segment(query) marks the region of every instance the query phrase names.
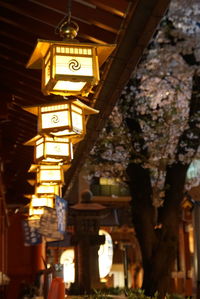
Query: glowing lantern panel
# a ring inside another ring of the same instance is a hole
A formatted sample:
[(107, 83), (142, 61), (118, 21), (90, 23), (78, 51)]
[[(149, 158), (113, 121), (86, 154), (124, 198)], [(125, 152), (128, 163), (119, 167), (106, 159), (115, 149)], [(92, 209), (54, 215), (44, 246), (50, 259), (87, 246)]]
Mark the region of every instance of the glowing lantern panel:
[(44, 107), (41, 108), (41, 123), (39, 129), (39, 130), (44, 131), (50, 131), (53, 133), (52, 134), (60, 136), (65, 135), (70, 135), (83, 134), (84, 132), (84, 117), (82, 109), (75, 104), (74, 104), (71, 102), (59, 105), (55, 105)]
[[(36, 181), (38, 185), (41, 184), (48, 184), (46, 185), (52, 184), (57, 185), (61, 184), (61, 186), (64, 182), (64, 180), (63, 167), (60, 165), (47, 165), (43, 164), (39, 165), (34, 165), (34, 164), (30, 166), (29, 172), (36, 172)], [(65, 170), (67, 170), (66, 168), (68, 167), (69, 168), (68, 164), (67, 167), (65, 166)]]
[(54, 194), (60, 196), (61, 196), (61, 186), (59, 185), (43, 184), (39, 184), (41, 185), (36, 185), (35, 189), (35, 193), (40, 196), (41, 195), (48, 194), (46, 195), (50, 194)]
[(37, 142), (36, 140), (35, 155), (35, 161), (37, 162), (42, 160), (44, 162), (58, 162), (65, 161), (69, 162), (72, 160), (73, 156), (72, 148), (72, 144), (68, 138), (57, 138), (45, 137), (41, 137)]
[(88, 47), (75, 44), (70, 45), (60, 45), (55, 44), (50, 46), (45, 57), (44, 56), (42, 71), (42, 90), (45, 95), (51, 94), (68, 95), (74, 95), (78, 94), (87, 95), (90, 90), (92, 86), (97, 84), (99, 80), (99, 72), (98, 61), (97, 57), (96, 48), (92, 47)]
[(55, 135), (62, 136), (82, 134), (85, 132), (83, 110), (75, 104), (71, 102), (67, 103), (67, 102), (64, 104), (47, 106), (45, 107), (41, 107), (41, 122), (39, 128), (40, 131), (50, 131)]
[(28, 68), (42, 68), (42, 91), (45, 95), (56, 94), (64, 96), (67, 95), (78, 95), (87, 96), (92, 89), (94, 85), (98, 84), (99, 78), (99, 67), (103, 64), (114, 49), (116, 45), (107, 45), (80, 43), (69, 41), (54, 41), (38, 40), (36, 47), (27, 65)]
[(38, 130), (40, 134), (44, 134), (44, 133), (53, 135), (59, 137), (65, 136), (82, 138), (85, 134), (85, 115), (94, 114), (98, 113), (98, 111), (84, 104), (77, 99), (73, 100), (69, 100), (55, 104), (51, 104), (39, 106), (31, 107), (24, 107), (24, 110), (34, 114), (38, 115)]
[(40, 161), (43, 162), (57, 163), (60, 162), (70, 162), (73, 158), (73, 150), (72, 143), (69, 138), (63, 138), (65, 137), (60, 138), (56, 137), (42, 136), (39, 135), (26, 142), (25, 145), (34, 145), (35, 147), (35, 159), (34, 159), (36, 163)]
[(37, 197), (33, 195), (31, 201), (31, 206), (34, 207), (49, 207), (53, 208), (54, 204), (54, 197)]
[(53, 196), (45, 197), (38, 197), (34, 195), (32, 195), (32, 196), (29, 209), (29, 218), (30, 216), (32, 220), (36, 219), (35, 220), (39, 219), (44, 212), (44, 207), (49, 207), (53, 208), (54, 206), (54, 198)]
[(39, 170), (37, 173), (37, 182), (40, 183), (49, 183), (53, 182), (58, 184), (59, 183), (63, 183), (63, 171), (59, 165), (50, 165), (52, 166), (46, 165), (40, 165)]

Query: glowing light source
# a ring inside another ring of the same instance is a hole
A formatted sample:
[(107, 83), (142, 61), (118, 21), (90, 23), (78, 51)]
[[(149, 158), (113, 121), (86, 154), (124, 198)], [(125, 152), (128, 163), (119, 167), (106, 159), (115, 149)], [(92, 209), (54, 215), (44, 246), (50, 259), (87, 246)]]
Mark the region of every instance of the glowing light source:
[(71, 283), (75, 281), (75, 274), (74, 257), (75, 257), (74, 250), (73, 248), (70, 248), (66, 250), (62, 253), (60, 260), (60, 263), (63, 264), (63, 270), (64, 282), (67, 283)]
[(35, 145), (34, 149), (35, 149), (34, 161), (37, 163), (40, 162), (46, 162), (53, 163), (66, 162), (70, 163), (73, 158), (73, 150), (72, 143), (69, 138), (60, 137), (60, 138), (56, 137), (42, 136), (38, 135), (24, 144), (26, 145)]
[(75, 138), (75, 137), (82, 138), (85, 134), (85, 123), (86, 121), (85, 116), (90, 114), (94, 114), (98, 113), (98, 111), (84, 104), (77, 99), (73, 100), (69, 100), (53, 104), (47, 104), (39, 106), (27, 107), (23, 107), (23, 109), (33, 114), (38, 115), (38, 132), (43, 135), (44, 133), (49, 134), (56, 136), (69, 136)]
[(42, 91), (45, 95), (54, 94), (65, 96), (68, 95), (80, 95), (85, 96), (90, 92), (94, 85), (98, 84), (99, 80), (99, 67), (103, 64), (114, 49), (115, 45), (92, 44), (86, 43), (79, 43), (72, 40), (64, 41), (55, 41), (41, 40), (39, 39), (32, 55), (27, 64), (27, 68), (38, 69), (42, 69)]
[(50, 196), (52, 197), (48, 196), (43, 197), (41, 196), (42, 197), (37, 197), (34, 195), (33, 194), (31, 201), (31, 206), (34, 207), (44, 207), (44, 206), (53, 208), (54, 204), (54, 197)]
[[(113, 256), (113, 248), (112, 239), (109, 233), (104, 230), (99, 230), (99, 235), (105, 235), (105, 244), (101, 245), (99, 251), (98, 250), (99, 262), (99, 272), (100, 278), (104, 278), (105, 276), (109, 274), (110, 271), (112, 266)], [(60, 261), (60, 263), (64, 265), (64, 280), (66, 283), (70, 283), (75, 281), (75, 275), (74, 254), (74, 250), (75, 249), (72, 248), (65, 250), (61, 256)]]
[(37, 184), (64, 184), (64, 182), (63, 167), (60, 165), (47, 165), (43, 164), (41, 165), (31, 165), (29, 172), (36, 172), (36, 180)]
[(36, 185), (35, 188), (35, 194), (39, 195), (37, 196), (46, 195), (44, 194), (48, 195), (52, 194), (56, 195), (61, 196), (61, 185), (55, 184), (39, 184), (41, 185)]
[(99, 235), (104, 235), (105, 237), (105, 243), (101, 245), (100, 244), (100, 248), (98, 252), (99, 258), (99, 272), (100, 278), (103, 278), (108, 275), (110, 271), (112, 266), (113, 256), (113, 248), (112, 239), (109, 233), (104, 230), (99, 230)]
[(42, 215), (44, 211), (44, 207), (49, 207), (53, 208), (54, 206), (54, 196), (48, 196), (42, 197), (44, 196), (39, 197), (32, 195), (29, 208), (29, 217), (31, 217), (31, 219), (38, 219)]

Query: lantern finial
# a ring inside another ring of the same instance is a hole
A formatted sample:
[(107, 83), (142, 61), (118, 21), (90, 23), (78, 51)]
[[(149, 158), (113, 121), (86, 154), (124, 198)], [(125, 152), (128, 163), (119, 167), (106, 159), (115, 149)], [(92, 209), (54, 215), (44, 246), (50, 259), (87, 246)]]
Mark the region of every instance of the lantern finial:
[(76, 37), (79, 30), (79, 26), (78, 25), (75, 21), (71, 21), (71, 4), (72, 0), (68, 0), (67, 11), (67, 17), (65, 17), (61, 22), (59, 26), (58, 24), (58, 32), (61, 37), (65, 40), (71, 40), (75, 38)]
[(64, 22), (60, 25), (59, 30), (59, 32), (60, 36), (66, 40), (73, 39), (76, 37), (78, 32), (79, 28), (78, 24), (76, 22), (69, 20), (68, 20)]

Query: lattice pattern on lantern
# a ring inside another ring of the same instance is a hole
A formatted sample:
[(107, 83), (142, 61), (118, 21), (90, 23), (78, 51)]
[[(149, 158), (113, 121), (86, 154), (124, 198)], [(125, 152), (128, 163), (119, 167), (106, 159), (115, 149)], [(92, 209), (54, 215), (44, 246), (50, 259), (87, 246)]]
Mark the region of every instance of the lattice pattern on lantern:
[[(64, 174), (63, 167), (60, 165), (36, 165), (32, 164), (29, 170), (29, 172), (36, 172), (36, 183), (39, 184), (64, 184)], [(71, 167), (66, 165), (65, 167), (65, 171), (67, 167)]]
[(30, 145), (35, 146), (34, 149), (35, 149), (34, 154), (34, 160), (36, 163), (41, 162), (54, 163), (65, 162), (70, 163), (73, 158), (73, 148), (72, 143), (69, 138), (60, 137), (56, 137), (42, 136), (38, 135), (33, 138), (24, 144), (26, 145)]
[(60, 41), (52, 41), (38, 40), (36, 47), (27, 65), (27, 68), (42, 68), (42, 92), (46, 95), (50, 94), (67, 95), (78, 95), (87, 96), (95, 84), (96, 85), (99, 81), (99, 68), (106, 60), (110, 56), (116, 45), (107, 45), (83, 43)]
[[(99, 113), (99, 111), (88, 106), (83, 103), (77, 99), (73, 100), (67, 100), (62, 102), (51, 104), (47, 104), (39, 106), (27, 107), (23, 107), (23, 109), (38, 116), (38, 130), (40, 134), (47, 133), (45, 134), (50, 134), (55, 136), (59, 136), (78, 137), (78, 141), (84, 137), (86, 131), (85, 126), (86, 119), (85, 118), (86, 115)], [(75, 143), (75, 138), (71, 141)]]

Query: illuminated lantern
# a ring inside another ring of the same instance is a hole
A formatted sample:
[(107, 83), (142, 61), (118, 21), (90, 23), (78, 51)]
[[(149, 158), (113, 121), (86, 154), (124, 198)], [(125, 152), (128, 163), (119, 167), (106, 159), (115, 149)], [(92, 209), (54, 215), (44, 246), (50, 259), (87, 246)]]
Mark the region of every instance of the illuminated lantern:
[(31, 217), (31, 219), (36, 219), (40, 218), (44, 211), (44, 207), (48, 207), (53, 208), (54, 206), (54, 196), (36, 197), (38, 196), (32, 195), (30, 204), (29, 209), (29, 217)]
[[(100, 229), (102, 230), (99, 230), (99, 235), (104, 235), (105, 237), (105, 243), (101, 245), (100, 246), (98, 253), (99, 274), (101, 279), (107, 276), (109, 273), (111, 269), (113, 260), (113, 246), (112, 239), (109, 233), (104, 230)], [(63, 264), (64, 271), (63, 275), (64, 277), (64, 281), (67, 283), (73, 283), (75, 280), (75, 269), (74, 260), (75, 256), (73, 248), (69, 248), (63, 252), (60, 259), (60, 263)]]
[(74, 282), (75, 280), (75, 274), (74, 257), (75, 259), (74, 253), (74, 249), (72, 248), (68, 248), (70, 249), (65, 250), (62, 254), (60, 258), (60, 262), (63, 266), (63, 274), (64, 282), (69, 284)]
[(99, 81), (99, 67), (103, 64), (114, 49), (115, 45), (94, 44), (74, 42), (73, 40), (63, 41), (55, 41), (41, 40), (39, 39), (32, 55), (27, 64), (27, 68), (38, 69), (42, 69), (42, 91), (44, 95), (54, 94), (63, 96), (70, 95), (78, 95), (87, 96), (95, 84), (96, 85)]
[(61, 185), (55, 184), (39, 184), (41, 185), (36, 185), (35, 188), (35, 193), (37, 196), (46, 195), (57, 195), (61, 197)]
[(98, 113), (98, 111), (84, 104), (80, 100), (74, 99), (76, 100), (69, 100), (53, 104), (47, 104), (39, 106), (29, 107), (23, 107), (23, 109), (33, 114), (38, 115), (38, 133), (47, 133), (56, 136), (66, 136), (77, 137), (82, 138), (85, 134), (86, 131), (85, 126), (85, 115), (94, 114)]
[(105, 237), (105, 243), (101, 245), (100, 246), (98, 253), (99, 259), (99, 272), (100, 278), (102, 278), (106, 277), (109, 273), (111, 269), (113, 260), (113, 246), (112, 239), (109, 233), (104, 230), (99, 230), (99, 235), (104, 235)]
[[(60, 165), (31, 165), (29, 172), (36, 172), (36, 183), (39, 184), (64, 184), (64, 174), (63, 167)], [(68, 168), (70, 167), (69, 165)]]
[(72, 143), (69, 138), (60, 137), (56, 137), (42, 136), (38, 135), (24, 144), (26, 145), (34, 145), (35, 152), (34, 159), (35, 163), (42, 162), (56, 163), (63, 162), (67, 162), (69, 163), (73, 158), (73, 150)]
[(47, 196), (43, 197), (43, 196), (38, 197), (34, 195), (32, 195), (31, 204), (32, 207), (49, 207), (53, 208), (54, 206), (54, 196)]

